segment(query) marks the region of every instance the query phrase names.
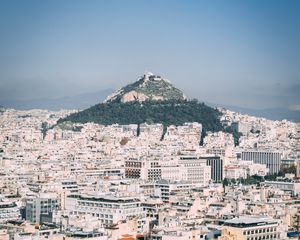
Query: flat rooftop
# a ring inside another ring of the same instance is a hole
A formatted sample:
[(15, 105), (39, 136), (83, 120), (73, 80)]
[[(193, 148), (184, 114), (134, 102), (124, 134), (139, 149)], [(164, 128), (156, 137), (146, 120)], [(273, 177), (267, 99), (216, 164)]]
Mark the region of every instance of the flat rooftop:
[(132, 203), (141, 202), (140, 199), (134, 197), (122, 196), (105, 195), (101, 196), (93, 195), (81, 195), (75, 194), (73, 195), (69, 195), (68, 198), (75, 198), (79, 200), (94, 201), (98, 202), (113, 203)]
[(260, 226), (264, 225), (277, 224), (277, 221), (271, 218), (266, 217), (262, 216), (254, 216), (249, 215), (245, 216), (241, 216), (225, 221), (224, 224), (225, 226), (229, 226), (241, 228), (251, 227)]

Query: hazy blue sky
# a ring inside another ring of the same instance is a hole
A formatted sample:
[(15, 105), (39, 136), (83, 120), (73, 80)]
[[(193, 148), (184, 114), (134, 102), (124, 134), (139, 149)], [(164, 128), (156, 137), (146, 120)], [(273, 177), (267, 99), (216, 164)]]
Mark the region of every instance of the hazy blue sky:
[(15, 99), (28, 99), (44, 97), (58, 97), (96, 91), (109, 88), (118, 88), (129, 82), (133, 81), (146, 70), (165, 76), (186, 93), (188, 97), (210, 102), (228, 104), (254, 108), (281, 107), (300, 108), (300, 1), (280, 1), (268, 0), (249, 1), (137, 1), (115, 1), (111, 0), (103, 1), (63, 1), (25, 1), (1, 0), (0, 5), (0, 100)]

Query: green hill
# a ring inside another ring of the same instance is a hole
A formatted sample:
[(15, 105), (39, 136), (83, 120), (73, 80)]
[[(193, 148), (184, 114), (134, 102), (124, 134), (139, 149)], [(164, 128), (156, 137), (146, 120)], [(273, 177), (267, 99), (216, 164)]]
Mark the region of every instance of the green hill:
[(198, 122), (202, 124), (202, 138), (209, 131), (223, 131), (225, 130), (220, 122), (221, 113), (217, 110), (195, 100), (187, 100), (183, 92), (172, 85), (170, 81), (160, 76), (150, 73), (146, 73), (135, 82), (124, 87), (116, 91), (106, 99), (103, 103), (97, 104), (85, 110), (70, 115), (65, 118), (58, 121), (58, 125), (64, 127), (70, 123), (83, 123), (92, 122), (104, 125), (119, 124), (125, 125), (128, 124), (154, 123), (163, 123), (165, 130), (168, 125), (182, 125), (187, 122)]
[(92, 122), (105, 125), (116, 124), (114, 123), (123, 124), (140, 124), (145, 122), (150, 123), (161, 123), (165, 126), (174, 125), (181, 125), (186, 122), (198, 122), (202, 124), (204, 131), (217, 131), (224, 130), (219, 120), (220, 115), (219, 111), (195, 100), (190, 101), (184, 100), (170, 100), (168, 101), (146, 101), (142, 103), (136, 102), (129, 102), (125, 103), (117, 102), (110, 102), (98, 104), (80, 112), (72, 114), (63, 119), (58, 120), (58, 124), (67, 121), (82, 123)]

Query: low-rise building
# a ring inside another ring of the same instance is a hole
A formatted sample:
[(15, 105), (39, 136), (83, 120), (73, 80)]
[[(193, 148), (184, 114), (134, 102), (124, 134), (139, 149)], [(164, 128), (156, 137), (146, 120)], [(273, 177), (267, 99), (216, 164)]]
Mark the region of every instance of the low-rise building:
[(280, 233), (278, 230), (278, 222), (275, 220), (270, 218), (258, 216), (246, 215), (242, 216), (229, 220), (225, 221), (221, 237), (217, 238), (220, 240), (247, 240), (268, 239), (272, 240), (280, 239)]
[(130, 217), (138, 216), (142, 217), (147, 216), (142, 206), (141, 202), (139, 198), (127, 196), (107, 195), (69, 195), (66, 199), (66, 210), (72, 215), (89, 215), (98, 218), (103, 224), (108, 225), (116, 224), (120, 221), (125, 220)]

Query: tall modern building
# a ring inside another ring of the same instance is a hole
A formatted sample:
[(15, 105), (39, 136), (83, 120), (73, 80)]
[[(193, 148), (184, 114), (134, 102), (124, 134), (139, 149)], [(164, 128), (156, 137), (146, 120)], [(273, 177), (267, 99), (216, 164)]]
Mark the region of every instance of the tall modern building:
[(44, 214), (48, 214), (59, 208), (58, 198), (57, 197), (52, 195), (53, 194), (41, 194), (39, 197), (35, 198), (27, 199), (26, 202), (26, 220), (31, 222), (34, 223), (40, 223), (41, 221), (41, 215)]
[(242, 151), (241, 159), (244, 160), (249, 161), (253, 161), (254, 163), (265, 164), (269, 169), (269, 174), (279, 173), (281, 162), (281, 153), (277, 152), (269, 151), (265, 150), (259, 151), (261, 150), (255, 150), (253, 151)]
[(223, 161), (220, 157), (216, 156), (211, 156), (213, 157), (203, 157), (201, 158), (206, 159), (206, 164), (211, 167), (211, 179), (216, 182), (219, 182), (223, 180), (224, 176), (224, 166)]

